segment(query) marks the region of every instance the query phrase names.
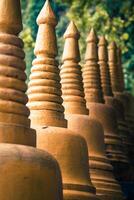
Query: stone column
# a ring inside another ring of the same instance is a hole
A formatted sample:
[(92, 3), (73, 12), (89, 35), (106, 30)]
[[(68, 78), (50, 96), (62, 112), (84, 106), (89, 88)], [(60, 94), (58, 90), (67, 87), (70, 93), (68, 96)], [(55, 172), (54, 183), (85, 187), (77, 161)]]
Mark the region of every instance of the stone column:
[(86, 142), (83, 137), (80, 136), (67, 129), (67, 122), (64, 117), (64, 108), (62, 105), (61, 89), (59, 71), (58, 64), (55, 58), (57, 55), (57, 45), (55, 32), (55, 28), (57, 21), (53, 11), (48, 0), (46, 2), (37, 19), (39, 27), (35, 48), (35, 53), (36, 57), (33, 62), (33, 66), (31, 72), (29, 87), (28, 92), (29, 97), (29, 101), (28, 105), (31, 111), (30, 117), (32, 122), (32, 127), (35, 127), (37, 131), (37, 146), (38, 148), (47, 150), (50, 153), (56, 158), (60, 165), (63, 179), (63, 191), (65, 200), (72, 200), (77, 199), (82, 200), (93, 199), (97, 199), (95, 195), (95, 189), (91, 183), (89, 176), (88, 153)]
[(23, 41), (17, 37), (22, 28), (20, 1), (18, 0), (1, 0), (0, 3), (0, 172), (0, 198), (3, 200), (43, 200), (63, 200), (61, 176), (59, 166), (56, 160), (50, 155), (42, 150), (38, 150), (31, 146), (35, 146), (36, 140), (36, 131), (30, 128), (29, 110), (26, 106), (28, 99), (25, 93), (27, 87), (25, 83), (26, 78), (25, 69), (26, 68), (24, 60), (25, 55), (23, 51)]
[(104, 136), (103, 128), (100, 123), (93, 119), (89, 118), (88, 113), (86, 106), (86, 102), (84, 98), (84, 92), (82, 80), (81, 66), (79, 65), (80, 59), (79, 47), (78, 42), (80, 35), (75, 24), (71, 21), (64, 35), (65, 41), (64, 49), (63, 54), (63, 64), (61, 67), (60, 75), (61, 75), (62, 90), (63, 104), (65, 108), (65, 115), (68, 121), (68, 128), (78, 134), (78, 133), (85, 138), (88, 146), (89, 166), (90, 177), (92, 182), (96, 188), (96, 193), (100, 199), (122, 199), (122, 193), (120, 187), (116, 181), (112, 173), (113, 169), (105, 155)]
[(120, 169), (124, 169), (127, 165), (128, 162), (126, 156), (123, 154), (122, 149), (122, 141), (120, 135), (118, 134), (117, 125), (116, 115), (115, 111), (112, 106), (111, 106), (104, 104), (104, 100), (102, 92), (101, 84), (100, 71), (98, 63), (97, 38), (96, 34), (94, 30), (91, 30), (91, 31), (88, 36), (87, 41), (87, 46), (85, 59), (86, 63), (83, 69), (83, 80), (84, 84), (85, 96), (87, 103), (87, 107), (89, 108), (91, 117), (96, 119), (97, 120), (103, 125), (104, 131), (105, 140), (106, 148), (107, 155), (113, 165), (115, 170), (120, 166)]

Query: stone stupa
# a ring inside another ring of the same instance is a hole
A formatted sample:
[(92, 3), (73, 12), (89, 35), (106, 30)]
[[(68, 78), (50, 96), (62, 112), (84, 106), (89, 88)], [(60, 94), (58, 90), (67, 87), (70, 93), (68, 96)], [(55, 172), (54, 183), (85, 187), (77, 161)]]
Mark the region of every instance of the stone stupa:
[(112, 106), (104, 104), (104, 99), (101, 85), (100, 70), (98, 63), (98, 58), (97, 45), (98, 39), (94, 30), (92, 29), (88, 36), (87, 41), (87, 46), (85, 58), (86, 63), (83, 69), (83, 77), (85, 96), (87, 104), (87, 106), (89, 109), (91, 118), (93, 118), (97, 120), (103, 125), (104, 131), (104, 139), (106, 147), (106, 152), (108, 157), (115, 169), (120, 166), (120, 169), (123, 169), (127, 167), (128, 161), (125, 155), (123, 154), (122, 149), (122, 141), (120, 136), (118, 132), (117, 125), (116, 114), (114, 109)]
[(30, 119), (31, 118), (32, 125), (37, 131), (37, 146), (38, 148), (46, 150), (54, 156), (59, 163), (61, 169), (63, 181), (63, 190), (64, 200), (87, 200), (89, 199), (94, 200), (98, 199), (95, 194), (95, 189), (91, 183), (89, 174), (88, 153), (86, 141), (79, 135), (74, 134), (73, 132), (67, 129), (67, 122), (64, 117), (64, 108), (62, 105), (61, 89), (59, 71), (58, 64), (55, 58), (57, 55), (57, 45), (55, 32), (55, 28), (57, 21), (49, 2), (47, 0), (39, 15), (37, 19), (37, 22), (39, 26), (35, 48), (35, 53), (36, 57), (33, 63), (30, 79), (29, 87), (28, 91), (29, 101), (28, 105), (31, 111)]
[(120, 134), (123, 142), (123, 149), (125, 149), (125, 152), (128, 156), (131, 148), (130, 134), (129, 129), (129, 128), (125, 119), (124, 108), (122, 102), (115, 98), (113, 94), (111, 85), (110, 74), (108, 63), (108, 57), (107, 42), (104, 36), (102, 36), (101, 38), (100, 36), (98, 47), (98, 55), (100, 68), (101, 80), (101, 84), (105, 101), (106, 104), (113, 106), (116, 112), (117, 121), (119, 134)]
[(62, 90), (63, 104), (65, 108), (65, 116), (68, 121), (68, 128), (77, 134), (78, 133), (85, 138), (88, 146), (89, 164), (89, 172), (92, 182), (96, 188), (96, 191), (99, 198), (103, 200), (116, 200), (123, 199), (123, 197), (120, 186), (115, 179), (112, 172), (113, 169), (107, 158), (105, 154), (104, 138), (104, 134), (103, 129), (100, 123), (95, 120), (90, 118), (88, 115), (90, 113), (86, 107), (86, 102), (84, 98), (84, 91), (83, 87), (82, 78), (81, 66), (79, 65), (80, 59), (80, 55), (78, 42), (80, 35), (75, 24), (71, 21), (64, 35), (65, 43), (62, 60), (63, 60), (63, 64), (61, 67), (61, 73), (60, 71), (61, 78)]
[[(121, 60), (122, 55), (121, 48), (117, 47), (117, 57), (118, 73), (118, 78), (120, 87), (123, 94), (124, 95), (127, 97), (127, 102), (125, 108), (126, 120), (128, 123), (128, 125), (130, 129), (132, 137), (132, 142), (134, 142), (134, 133), (133, 135), (134, 129), (134, 96), (132, 94), (125, 90), (124, 74), (123, 69), (122, 62), (122, 58)], [(134, 152), (134, 147), (133, 150)]]
[(0, 199), (3, 200), (43, 200), (63, 200), (62, 185), (60, 170), (57, 161), (50, 155), (44, 151), (34, 148), (36, 141), (36, 131), (30, 128), (29, 110), (26, 105), (28, 99), (25, 93), (27, 87), (25, 83), (26, 78), (25, 69), (26, 68), (24, 60), (25, 55), (23, 49), (23, 43), (21, 39), (19, 39), (18, 35), (22, 29), (21, 10), (19, 0), (1, 0), (0, 3), (0, 172)]
[(134, 144), (133, 146), (134, 138), (134, 133), (133, 135), (134, 129), (134, 123), (133, 116), (130, 110), (134, 110), (132, 108), (132, 97), (129, 93), (125, 92), (125, 90), (123, 74), (121, 62), (121, 51), (117, 46), (115, 42), (111, 42), (108, 48), (109, 67), (110, 71), (111, 83), (114, 96), (123, 106), (122, 111), (125, 111), (122, 114), (124, 117), (128, 127), (129, 127), (129, 141), (128, 156), (130, 157), (130, 161), (134, 160), (133, 154), (134, 152)]
[(114, 41), (110, 43), (108, 47), (108, 54), (109, 64), (110, 74), (112, 89), (114, 96), (122, 102), (124, 106), (125, 112), (126, 120), (129, 120), (129, 118), (133, 119), (131, 111), (132, 113), (131, 95), (128, 93), (126, 92), (125, 94), (125, 88), (123, 75), (121, 59), (121, 50), (117, 48), (117, 46), (115, 42)]
[[(129, 92), (125, 90), (124, 71), (123, 73), (122, 58), (121, 60), (122, 55), (121, 48), (117, 47), (117, 59), (118, 73), (118, 77), (119, 85), (121, 89), (120, 92), (122, 92), (122, 98), (123, 96), (122, 102), (124, 98), (125, 100), (126, 101), (124, 105), (125, 111), (125, 117), (127, 122), (130, 129), (131, 136), (132, 142), (133, 144), (134, 142), (134, 133), (133, 135), (134, 129), (134, 96)], [(134, 151), (134, 146), (133, 148), (133, 153)], [(118, 93), (117, 96), (118, 98)]]

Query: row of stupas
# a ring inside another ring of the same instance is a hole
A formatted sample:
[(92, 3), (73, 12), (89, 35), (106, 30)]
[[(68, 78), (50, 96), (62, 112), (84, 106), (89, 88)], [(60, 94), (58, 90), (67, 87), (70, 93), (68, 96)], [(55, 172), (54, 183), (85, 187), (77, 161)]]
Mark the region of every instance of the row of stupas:
[(24, 61), (25, 55), (23, 49), (23, 42), (18, 36), (22, 28), (21, 9), (19, 0), (0, 0), (0, 110), (0, 199), (3, 200), (115, 200), (122, 200), (125, 198), (118, 181), (129, 180), (132, 176), (134, 147), (133, 142), (134, 138), (133, 133), (134, 128), (132, 124), (134, 121), (133, 111), (134, 109), (133, 98), (129, 93), (125, 92), (124, 85), (123, 71), (121, 63), (121, 52), (113, 41), (107, 49), (107, 42), (104, 37), (100, 37), (99, 42), (95, 32), (92, 28), (87, 39), (87, 47), (85, 59), (85, 65), (81, 68), (80, 61), (80, 55), (78, 42), (80, 35), (74, 22), (70, 22), (64, 35), (65, 40), (65, 44), (63, 52), (62, 65), (60, 68), (56, 57), (58, 53), (55, 29), (57, 22), (55, 15), (48, 0), (47, 0), (38, 17), (37, 22), (39, 26), (34, 52), (36, 57), (33, 61), (28, 89), (25, 83), (27, 78), (25, 72), (26, 66)]

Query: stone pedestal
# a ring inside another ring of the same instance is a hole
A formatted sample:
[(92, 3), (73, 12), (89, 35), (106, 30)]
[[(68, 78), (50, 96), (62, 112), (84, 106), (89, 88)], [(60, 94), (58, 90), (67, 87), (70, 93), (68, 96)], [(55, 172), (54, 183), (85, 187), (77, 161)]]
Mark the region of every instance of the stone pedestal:
[(115, 108), (116, 114), (117, 119), (118, 131), (121, 137), (123, 144), (124, 152), (128, 157), (129, 158), (130, 158), (132, 146), (131, 135), (130, 130), (128, 126), (127, 121), (125, 119), (124, 113), (124, 109), (123, 104), (119, 100), (114, 97), (109, 96), (105, 96), (105, 103)]
[(63, 189), (64, 199), (67, 200), (75, 200), (73, 199), (86, 200), (90, 199), (92, 200), (96, 200), (98, 199), (95, 194), (95, 189), (91, 183), (90, 177), (89, 174), (88, 159), (88, 155), (87, 146), (85, 141), (84, 138), (65, 128), (55, 127), (42, 128), (37, 130), (38, 134), (37, 146), (42, 149), (45, 149), (53, 155), (58, 161), (60, 165), (63, 179)]
[(39, 199), (40, 200), (44, 199), (45, 200), (63, 200), (61, 177), (59, 166), (56, 160), (49, 154), (43, 151), (35, 149), (36, 148), (20, 145), (6, 144), (0, 143), (0, 155), (1, 159), (0, 164), (0, 168), (1, 172), (0, 177), (0, 196), (2, 200), (26, 200), (30, 199), (35, 200)]

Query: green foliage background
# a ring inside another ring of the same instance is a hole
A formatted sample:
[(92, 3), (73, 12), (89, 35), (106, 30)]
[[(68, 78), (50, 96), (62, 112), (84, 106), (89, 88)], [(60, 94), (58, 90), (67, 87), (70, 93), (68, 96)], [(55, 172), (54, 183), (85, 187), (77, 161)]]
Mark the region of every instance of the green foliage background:
[[(58, 40), (58, 47), (59, 53), (58, 57), (60, 62), (64, 43), (63, 36), (69, 20), (74, 20), (81, 34), (80, 44), (81, 56), (83, 61), (86, 45), (86, 37), (91, 27), (94, 27), (96, 30), (98, 35), (105, 35), (109, 42), (115, 40), (119, 46), (121, 46), (123, 54), (122, 58), (125, 74), (126, 89), (130, 91), (134, 94), (134, 0), (88, 0), (51, 0), (52, 6), (59, 21), (56, 31)], [(37, 32), (38, 28), (36, 22), (36, 18), (44, 3), (44, 0), (21, 0), (24, 29), (21, 36), (24, 41), (25, 45), (26, 58), (27, 66), (27, 73), (29, 77), (31, 65), (34, 56), (33, 51)]]

